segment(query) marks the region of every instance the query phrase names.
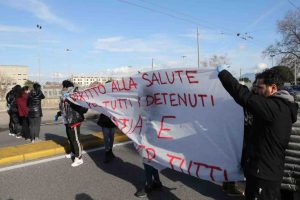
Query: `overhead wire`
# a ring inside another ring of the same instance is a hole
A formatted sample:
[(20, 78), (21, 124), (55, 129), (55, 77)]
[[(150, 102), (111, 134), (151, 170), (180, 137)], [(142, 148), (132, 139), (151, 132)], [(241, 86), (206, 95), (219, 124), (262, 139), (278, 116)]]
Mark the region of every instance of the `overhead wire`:
[[(183, 14), (180, 15), (186, 15), (184, 16), (178, 16), (175, 14), (152, 8), (146, 6), (131, 2), (127, 0), (117, 0), (117, 1), (131, 5), (137, 7), (141, 8), (157, 13), (168, 16), (175, 19), (187, 22), (188, 23), (201, 27), (205, 27), (206, 28), (217, 32), (222, 35), (226, 34), (227, 35), (233, 34), (234, 33), (229, 33), (225, 31), (216, 31), (216, 28), (212, 28), (212, 26), (204, 24), (199, 24), (198, 19), (191, 19), (191, 17), (186, 17), (189, 15), (181, 13)], [(170, 8), (169, 11), (171, 10)]]
[(290, 4), (291, 5), (297, 9), (299, 12), (300, 10), (300, 8), (298, 7), (293, 3), (289, 0), (287, 0)]
[[(231, 30), (230, 30), (227, 28), (223, 27), (219, 25), (214, 25), (216, 24), (209, 23), (210, 25), (209, 24), (208, 26), (208, 22), (204, 22), (204, 20), (198, 18), (192, 15), (169, 8), (156, 3), (150, 2), (146, 0), (138, 0), (138, 1), (147, 3), (148, 4), (164, 9), (169, 11), (186, 17), (189, 18), (193, 19), (196, 22), (194, 23), (199, 23), (199, 25), (204, 24), (206, 25), (203, 25), (213, 30), (215, 30), (217, 28), (221, 30), (221, 33), (227, 33), (224, 30), (228, 31), (228, 34), (232, 34), (236, 32)], [(200, 21), (201, 23), (197, 22)]]

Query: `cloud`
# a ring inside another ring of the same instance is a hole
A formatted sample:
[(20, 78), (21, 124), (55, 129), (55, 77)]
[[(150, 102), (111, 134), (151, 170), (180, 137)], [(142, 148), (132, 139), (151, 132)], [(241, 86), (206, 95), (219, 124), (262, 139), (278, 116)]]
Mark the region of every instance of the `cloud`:
[(16, 32), (23, 33), (30, 32), (34, 32), (37, 30), (32, 28), (28, 28), (22, 27), (14, 26), (0, 25), (0, 32)]
[(242, 50), (246, 49), (246, 45), (245, 44), (241, 44), (237, 47), (241, 50)]
[(268, 7), (268, 10), (265, 11), (257, 18), (251, 23), (247, 26), (245, 30), (250, 30), (258, 24), (265, 19), (270, 15), (277, 11), (280, 8), (287, 2), (284, 1), (279, 1), (276, 3), (274, 3), (272, 7)]
[[(220, 31), (221, 32), (207, 30), (205, 29), (201, 29), (199, 32), (199, 37), (200, 41), (210, 41), (223, 40), (227, 38), (229, 36), (224, 33)], [(183, 34), (180, 34), (179, 36), (192, 39), (197, 39), (197, 34), (196, 30), (192, 30), (187, 33)]]
[(17, 44), (0, 44), (0, 48), (12, 48), (27, 49), (33, 49), (37, 47), (33, 45), (31, 45)]
[(12, 7), (29, 12), (38, 18), (48, 23), (52, 24), (56, 24), (66, 29), (67, 30), (72, 31), (76, 30), (75, 26), (70, 22), (54, 14), (50, 9), (45, 3), (38, 0), (12, 0), (8, 1), (4, 1), (1, 3), (4, 3)]
[(258, 63), (256, 67), (254, 67), (254, 72), (256, 73), (261, 72), (269, 67), (268, 66), (266, 63), (259, 63), (259, 65)]
[(96, 49), (101, 51), (116, 52), (157, 52), (157, 47), (156, 47), (149, 41), (144, 40), (140, 39), (128, 39), (118, 36), (119, 37), (114, 37), (102, 38), (98, 39), (95, 46)]
[(63, 73), (55, 72), (51, 74), (51, 78), (56, 79), (64, 78), (68, 76), (61, 74)]
[(135, 53), (152, 53), (153, 56), (159, 54), (160, 56), (173, 53), (182, 54), (182, 53), (186, 54), (196, 49), (182, 44), (177, 41), (163, 35), (154, 35), (147, 38), (127, 38), (122, 36), (118, 36), (102, 38), (98, 38), (94, 45), (96, 51), (116, 52)]

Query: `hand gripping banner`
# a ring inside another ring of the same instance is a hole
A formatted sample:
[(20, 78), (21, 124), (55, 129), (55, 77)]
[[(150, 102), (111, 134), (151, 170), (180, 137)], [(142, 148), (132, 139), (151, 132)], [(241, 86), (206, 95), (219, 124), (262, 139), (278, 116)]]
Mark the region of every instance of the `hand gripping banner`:
[(71, 94), (69, 99), (80, 105), (103, 113), (110, 117), (117, 127), (133, 141), (139, 153), (153, 166), (158, 165), (204, 179), (212, 181), (230, 181), (243, 180), (243, 175), (240, 168), (240, 163), (243, 139), (243, 110), (230, 96), (225, 90), (218, 78), (215, 69), (196, 70), (192, 69), (169, 69), (142, 73), (120, 80), (115, 80), (106, 84), (100, 84), (88, 89)]

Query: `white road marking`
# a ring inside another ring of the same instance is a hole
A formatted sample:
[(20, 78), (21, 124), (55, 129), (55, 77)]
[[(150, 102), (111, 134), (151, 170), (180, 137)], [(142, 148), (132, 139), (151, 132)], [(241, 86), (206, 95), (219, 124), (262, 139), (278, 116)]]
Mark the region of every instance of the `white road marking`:
[[(53, 157), (40, 160), (29, 162), (24, 163), (11, 166), (0, 168), (0, 172), (2, 172), (17, 169), (30, 166), (48, 162), (65, 158), (65, 155), (61, 155), (59, 156)], [(104, 150), (105, 147), (104, 146), (102, 147), (96, 148), (81, 152), (84, 154), (101, 150)], [(125, 142), (114, 144), (114, 148), (116, 146), (121, 146), (126, 145), (134, 142), (131, 141), (127, 141)]]

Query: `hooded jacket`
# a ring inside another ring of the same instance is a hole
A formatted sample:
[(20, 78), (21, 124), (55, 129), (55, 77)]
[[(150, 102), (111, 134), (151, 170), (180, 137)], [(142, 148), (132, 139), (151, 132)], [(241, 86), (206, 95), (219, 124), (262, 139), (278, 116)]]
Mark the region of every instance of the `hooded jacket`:
[(45, 98), (45, 97), (41, 90), (31, 90), (28, 96), (28, 115), (31, 119), (32, 118), (42, 117), (43, 115), (42, 116), (41, 100)]
[(28, 108), (27, 104), (28, 94), (24, 92), (21, 97), (18, 97), (17, 100), (18, 113), (20, 117), (28, 117)]
[(245, 159), (244, 174), (245, 172), (246, 177), (249, 175), (266, 180), (275, 181), (281, 181), (283, 176), (285, 150), (287, 147), (290, 136), (292, 125), (297, 119), (298, 104), (290, 102), (291, 96), (285, 91), (279, 91), (272, 96), (266, 97), (254, 94), (242, 85), (227, 71), (224, 70), (219, 73), (219, 78), (227, 92), (232, 96), (237, 103), (249, 111), (253, 116), (253, 121), (251, 133), (251, 138), (248, 138), (246, 148), (248, 153)]
[(60, 110), (57, 114), (57, 116), (62, 116), (63, 120), (63, 121), (65, 125), (74, 126), (83, 121), (84, 121), (84, 113), (86, 113), (88, 109), (75, 104), (68, 100), (64, 95), (65, 93), (69, 93), (76, 92), (78, 88), (70, 87), (66, 90), (68, 91), (62, 91), (62, 96), (60, 97), (60, 101), (59, 108)]
[(297, 122), (293, 124), (292, 129), (291, 135), (288, 146), (286, 150), (284, 169), (284, 174), (283, 179), (281, 184), (281, 188), (285, 190), (298, 191), (300, 191), (300, 110), (298, 110), (298, 117)]

